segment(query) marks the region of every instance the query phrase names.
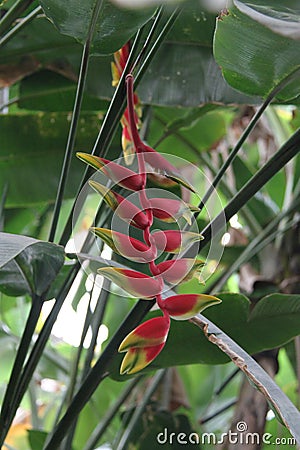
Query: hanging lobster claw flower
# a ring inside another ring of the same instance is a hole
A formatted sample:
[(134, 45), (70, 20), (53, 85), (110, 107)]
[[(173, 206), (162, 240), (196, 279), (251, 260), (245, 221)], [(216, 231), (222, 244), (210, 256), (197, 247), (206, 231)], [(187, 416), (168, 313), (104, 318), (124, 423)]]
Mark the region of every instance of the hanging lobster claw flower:
[(204, 237), (197, 233), (187, 231), (173, 230), (166, 230), (164, 231), (160, 230), (152, 233), (156, 247), (160, 250), (171, 253), (178, 254), (182, 249), (186, 249), (193, 243), (202, 240)]
[(153, 198), (148, 200), (149, 201), (153, 215), (157, 218), (163, 221), (168, 222), (174, 222), (181, 217), (184, 217), (190, 226), (192, 221), (192, 216), (191, 211), (199, 211), (199, 208), (192, 205), (189, 205), (184, 202), (180, 200), (167, 198)]
[(120, 345), (118, 351), (123, 352), (128, 351), (129, 348), (134, 347), (136, 348), (141, 347), (150, 347), (155, 346), (161, 344), (165, 342), (167, 338), (170, 326), (170, 321), (168, 317), (164, 316), (160, 316), (151, 319), (143, 323), (136, 328), (130, 333), (126, 336)]
[(213, 305), (221, 303), (221, 300), (216, 297), (208, 295), (202, 294), (182, 294), (169, 297), (164, 300), (164, 308), (167, 312), (173, 319), (180, 320), (185, 320), (190, 318), (194, 316), (202, 311), (206, 308)]
[(131, 170), (116, 163), (103, 158), (98, 157), (94, 155), (79, 152), (76, 153), (77, 157), (97, 170), (101, 170), (106, 176), (116, 183), (125, 188), (130, 190), (137, 191), (143, 188), (145, 180), (143, 175), (135, 173)]
[(119, 232), (104, 228), (92, 227), (91, 230), (99, 237), (116, 253), (131, 260), (142, 263), (148, 263), (154, 260), (156, 256), (156, 248), (150, 248), (142, 242), (134, 238), (128, 236)]
[(196, 260), (192, 258), (183, 258), (177, 259), (164, 261), (158, 264), (157, 267), (161, 274), (165, 282), (172, 284), (177, 284), (183, 281), (187, 281), (193, 278), (196, 274), (204, 265), (204, 261), (200, 260)]
[(149, 221), (147, 217), (141, 210), (138, 206), (135, 205), (119, 194), (109, 189), (97, 182), (91, 180), (89, 182), (90, 186), (94, 188), (98, 192), (102, 195), (104, 200), (112, 210), (116, 212), (119, 217), (128, 223), (140, 229), (146, 229), (149, 225)]
[(134, 297), (146, 299), (151, 299), (155, 297), (160, 293), (162, 289), (162, 285), (163, 281), (159, 279), (155, 278), (134, 270), (128, 269), (119, 268), (111, 267), (106, 267), (98, 269), (98, 273), (103, 276), (109, 279), (119, 286), (125, 290)]
[(122, 362), (120, 370), (120, 374), (126, 374), (130, 375), (138, 372), (150, 364), (158, 355), (162, 350), (165, 344), (166, 343), (162, 343), (155, 346), (147, 347), (134, 347), (129, 349), (126, 354)]

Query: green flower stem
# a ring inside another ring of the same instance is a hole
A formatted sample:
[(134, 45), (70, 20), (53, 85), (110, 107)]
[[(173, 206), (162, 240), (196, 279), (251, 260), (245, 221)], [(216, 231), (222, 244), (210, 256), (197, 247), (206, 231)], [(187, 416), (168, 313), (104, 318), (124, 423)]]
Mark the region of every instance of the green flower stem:
[(4, 45), (11, 39), (28, 24), (40, 13), (43, 11), (41, 6), (38, 6), (10, 30), (0, 39), (0, 48)]
[(15, 413), (13, 406), (15, 403), (19, 387), (23, 365), (30, 347), (32, 338), (38, 321), (43, 303), (39, 296), (34, 296), (32, 302), (31, 308), (27, 319), (25, 327), (18, 349), (8, 384), (3, 401), (1, 410), (0, 421), (0, 447), (2, 446)]
[(34, 0), (17, 0), (14, 5), (10, 8), (0, 21), (0, 35), (1, 35), (7, 31), (15, 20), (19, 18), (22, 13), (29, 7)]
[(90, 52), (94, 33), (96, 26), (98, 17), (103, 5), (103, 0), (97, 0), (94, 8), (85, 43), (83, 49), (80, 69), (74, 105), (67, 143), (59, 183), (54, 209), (52, 221), (49, 234), (49, 242), (55, 241), (54, 240), (60, 213), (61, 206), (64, 194), (67, 179), (70, 167), (71, 159), (73, 152), (77, 131), (84, 91), (88, 70)]

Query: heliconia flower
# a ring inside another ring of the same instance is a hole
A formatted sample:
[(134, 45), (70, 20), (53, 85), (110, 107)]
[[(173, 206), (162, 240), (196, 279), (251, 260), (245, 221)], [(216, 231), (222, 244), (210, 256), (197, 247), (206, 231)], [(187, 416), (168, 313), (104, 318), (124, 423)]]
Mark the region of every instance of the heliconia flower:
[(191, 225), (191, 218), (192, 216), (191, 211), (200, 211), (196, 206), (186, 204), (186, 203), (180, 200), (167, 198), (150, 198), (149, 201), (153, 215), (157, 218), (163, 221), (168, 222), (174, 222), (181, 217), (184, 217), (187, 222)]
[(116, 163), (103, 158), (98, 157), (94, 155), (79, 152), (76, 153), (77, 157), (93, 167), (94, 168), (101, 171), (108, 177), (116, 183), (125, 188), (130, 190), (137, 191), (143, 188), (145, 180), (144, 176), (136, 173), (131, 170)]
[(204, 265), (204, 261), (200, 260), (195, 260), (192, 258), (183, 258), (177, 259), (164, 261), (158, 264), (157, 267), (161, 274), (165, 282), (172, 284), (177, 284), (182, 281), (187, 281), (193, 278), (197, 272)]
[(106, 267), (98, 269), (98, 273), (103, 276), (109, 279), (135, 297), (146, 299), (151, 299), (158, 295), (162, 290), (162, 280), (157, 278), (152, 277), (137, 271), (129, 269), (118, 268), (112, 267)]
[(136, 239), (124, 234), (104, 228), (92, 227), (91, 230), (107, 244), (116, 253), (131, 260), (142, 263), (148, 263), (152, 261), (156, 258), (156, 248), (154, 247), (150, 248), (144, 243)]
[(126, 64), (129, 55), (130, 49), (130, 45), (128, 41), (121, 49), (114, 53), (114, 62), (111, 63), (111, 67), (113, 78), (112, 85), (115, 86), (117, 85), (119, 81)]
[(171, 253), (178, 254), (182, 249), (186, 249), (193, 243), (201, 240), (204, 238), (200, 234), (188, 231), (172, 230), (166, 230), (164, 231), (160, 230), (152, 233), (156, 247), (160, 250)]
[(136, 328), (130, 333), (126, 336), (120, 345), (118, 351), (121, 352), (128, 351), (129, 348), (134, 347), (150, 347), (155, 346), (161, 344), (165, 342), (167, 338), (170, 326), (170, 321), (168, 317), (164, 316), (160, 316), (151, 319), (143, 323)]
[(139, 207), (135, 205), (119, 194), (111, 190), (99, 183), (92, 180), (88, 182), (94, 189), (102, 195), (104, 200), (112, 210), (116, 212), (119, 217), (128, 223), (140, 229), (146, 229), (150, 225), (148, 218), (145, 213), (143, 213)]
[(185, 320), (190, 318), (194, 316), (202, 311), (208, 307), (222, 302), (216, 297), (208, 295), (202, 294), (180, 294), (182, 295), (177, 295), (166, 298), (163, 303), (166, 311), (173, 319), (180, 320)]
[(138, 372), (150, 364), (158, 355), (164, 347), (165, 343), (164, 343), (149, 347), (134, 347), (129, 349), (126, 354), (122, 362), (120, 370), (120, 374), (126, 374), (130, 375)]

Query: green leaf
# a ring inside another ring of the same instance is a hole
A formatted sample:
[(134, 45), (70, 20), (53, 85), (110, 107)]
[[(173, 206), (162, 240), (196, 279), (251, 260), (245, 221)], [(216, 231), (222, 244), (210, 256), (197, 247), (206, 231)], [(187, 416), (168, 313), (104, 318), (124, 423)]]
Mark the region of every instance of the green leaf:
[(256, 341), (256, 345), (259, 345), (260, 339), (264, 348), (272, 348), (284, 344), (300, 333), (299, 329), (300, 317), (300, 295), (278, 294), (271, 294), (260, 300), (251, 312), (249, 316), (249, 326), (250, 330), (253, 334), (254, 341)]
[[(221, 66), (224, 77), (231, 86), (247, 94), (265, 97), (284, 79), (300, 68), (298, 57), (300, 49), (300, 41), (295, 39), (293, 33), (296, 12), (299, 18), (298, 10), (288, 10), (285, 6), (278, 5), (275, 9), (260, 2), (253, 4), (235, 0), (227, 15), (222, 15), (217, 22), (214, 44), (214, 52), (217, 63)], [(291, 83), (277, 96), (278, 100), (285, 101), (295, 99), (299, 96), (299, 77), (298, 80)], [(284, 30), (284, 36), (280, 33)]]
[(170, 33), (153, 60), (138, 89), (142, 102), (157, 105), (195, 107), (207, 103), (257, 103), (257, 99), (248, 97), (235, 91), (225, 82), (220, 69), (213, 56), (213, 35), (215, 27), (215, 15), (203, 11), (200, 2), (195, 6), (195, 1), (188, 5), (184, 5), (181, 13)]
[[(44, 111), (71, 111), (73, 108), (76, 90), (76, 83), (59, 74), (49, 70), (42, 70), (27, 77), (21, 81), (20, 86), (18, 106), (26, 109)], [(107, 103), (89, 95), (85, 95), (82, 104), (82, 110), (99, 111), (103, 111), (107, 109)]]
[[(136, 31), (150, 19), (154, 13), (155, 9), (151, 8), (145, 8), (142, 10), (131, 11), (118, 8), (109, 1), (104, 0), (102, 9), (99, 15), (94, 36), (92, 54), (105, 54), (112, 53), (122, 47), (136, 32)], [(47, 17), (52, 21), (62, 34), (71, 36), (83, 44), (86, 40), (88, 27), (91, 21), (92, 13), (95, 4), (95, 0), (87, 0), (83, 2), (79, 0), (69, 0), (62, 2), (59, 0), (41, 0), (40, 2)]]
[[(38, 204), (47, 201), (54, 201), (56, 194), (67, 137), (70, 118), (67, 113), (41, 113), (37, 114), (0, 115), (0, 139), (1, 143), (0, 154), (0, 189), (3, 190), (4, 184), (8, 183), (8, 192), (6, 207), (18, 207)], [(102, 114), (91, 114), (87, 113), (81, 115), (75, 147), (75, 151), (80, 150), (90, 152), (102, 118)], [(71, 164), (71, 171), (72, 175), (68, 180), (66, 188), (65, 198), (75, 197), (84, 169), (82, 164), (74, 157)], [(117, 134), (111, 150), (111, 159), (120, 152), (119, 136)]]
[(64, 261), (64, 252), (63, 248), (54, 244), (34, 239), (29, 237), (5, 233), (0, 233), (0, 290), (7, 295), (12, 296), (22, 295), (26, 293), (32, 294), (41, 295), (47, 290), (62, 266)]
[(47, 433), (43, 431), (35, 429), (29, 429), (27, 430), (28, 436), (28, 440), (30, 445), (30, 449), (33, 450), (42, 450), (47, 437)]
[(172, 134), (181, 130), (181, 134), (184, 138), (188, 139), (199, 152), (211, 149), (219, 140), (225, 136), (226, 130), (225, 114), (220, 111), (212, 111), (209, 109), (215, 109), (216, 105), (206, 105), (201, 108), (195, 108), (179, 109), (163, 107), (157, 107), (153, 108), (154, 116), (150, 126), (150, 137), (149, 141), (150, 145), (156, 145), (156, 142), (161, 140), (165, 136), (157, 148), (160, 152), (175, 155), (181, 157), (184, 155), (186, 159), (192, 162), (199, 163), (199, 158), (196, 151), (194, 152), (188, 148), (186, 144), (182, 142)]

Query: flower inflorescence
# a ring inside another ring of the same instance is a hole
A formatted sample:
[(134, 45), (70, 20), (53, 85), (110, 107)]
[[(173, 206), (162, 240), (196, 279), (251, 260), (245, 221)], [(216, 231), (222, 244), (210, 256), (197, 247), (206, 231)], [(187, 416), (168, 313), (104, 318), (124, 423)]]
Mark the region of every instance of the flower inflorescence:
[[(138, 130), (140, 118), (140, 102), (134, 91), (134, 77), (130, 74), (126, 76), (127, 96), (127, 107), (121, 122), (123, 129), (122, 143), (126, 164), (132, 164), (133, 160), (137, 159), (137, 171), (100, 157), (83, 153), (76, 154), (79, 158), (104, 174), (116, 184), (123, 188), (137, 193), (139, 204), (135, 205), (123, 196), (94, 181), (89, 184), (102, 195), (105, 202), (122, 220), (142, 231), (143, 242), (128, 235), (109, 229), (95, 227), (91, 230), (117, 253), (131, 260), (148, 265), (151, 275), (130, 269), (111, 267), (100, 268), (98, 272), (124, 289), (131, 295), (147, 300), (155, 299), (162, 315), (146, 321), (129, 333), (122, 342), (118, 352), (126, 352), (120, 370), (121, 374), (134, 374), (150, 364), (164, 348), (170, 328), (170, 318), (181, 320), (189, 319), (207, 307), (219, 303), (219, 299), (213, 296), (202, 294), (189, 294), (173, 295), (166, 298), (162, 296), (166, 283), (177, 284), (190, 277), (203, 265), (202, 261), (189, 258), (183, 258), (156, 262), (159, 251), (175, 254), (180, 252), (194, 242), (202, 239), (201, 235), (190, 231), (171, 230), (151, 230), (154, 218), (170, 223), (183, 216), (190, 223), (191, 211), (198, 209), (180, 200), (167, 198), (149, 198), (146, 190), (147, 178), (146, 164), (150, 164), (159, 173), (186, 187), (190, 187), (177, 172), (176, 168), (160, 154), (141, 140)], [(116, 85), (125, 66), (129, 53), (129, 47), (127, 43), (115, 56), (115, 63), (113, 63), (113, 84)]]

